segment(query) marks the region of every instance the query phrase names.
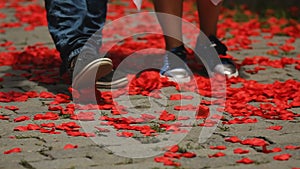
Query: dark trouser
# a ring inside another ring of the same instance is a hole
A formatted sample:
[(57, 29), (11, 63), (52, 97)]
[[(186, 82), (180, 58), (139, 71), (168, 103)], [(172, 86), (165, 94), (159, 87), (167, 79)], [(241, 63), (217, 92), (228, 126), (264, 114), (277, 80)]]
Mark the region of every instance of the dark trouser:
[[(48, 28), (57, 49), (60, 53), (61, 58), (63, 62), (61, 69), (61, 73), (65, 73), (67, 69), (72, 58), (80, 53), (83, 47), (88, 40), (94, 33), (103, 28), (105, 21), (107, 9), (107, 0), (45, 0), (45, 7), (47, 12)], [(97, 40), (92, 44), (100, 47), (102, 42), (101, 33), (97, 33), (98, 38), (92, 38)]]

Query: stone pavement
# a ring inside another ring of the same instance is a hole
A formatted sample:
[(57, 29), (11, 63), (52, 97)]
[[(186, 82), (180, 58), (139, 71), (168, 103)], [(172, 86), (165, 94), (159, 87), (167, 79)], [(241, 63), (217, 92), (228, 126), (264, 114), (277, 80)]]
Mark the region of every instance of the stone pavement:
[[(0, 169), (17, 169), (21, 168), (34, 169), (69, 169), (78, 168), (133, 169), (150, 168), (148, 169), (173, 168), (154, 161), (154, 156), (140, 158), (126, 157), (115, 154), (133, 151), (140, 145), (124, 145), (119, 138), (120, 146), (108, 139), (111, 135), (100, 132), (102, 144), (96, 144), (92, 137), (73, 137), (64, 132), (57, 134), (42, 133), (35, 130), (25, 131), (14, 131), (14, 127), (32, 124), (39, 125), (49, 123), (61, 124), (74, 121), (84, 125), (89, 122), (79, 122), (62, 116), (57, 120), (34, 120), (35, 115), (49, 111), (49, 105), (54, 98), (35, 97), (23, 102), (14, 101), (6, 102), (0, 102), (0, 115), (10, 118), (7, 120), (0, 120)], [(182, 141), (180, 141), (181, 152), (185, 150), (198, 154), (193, 158), (182, 158), (174, 160), (181, 163), (180, 168), (193, 168), (198, 169), (202, 168), (225, 169), (246, 169), (250, 168), (265, 169), (273, 168), (284, 169), (300, 168), (300, 117), (289, 120), (272, 120), (263, 118), (259, 116), (249, 118), (258, 122), (253, 123), (233, 124), (229, 125), (219, 124), (211, 137), (204, 143), (200, 144), (197, 139), (203, 127), (193, 127), (187, 134), (181, 133)], [(55, 94), (61, 93), (68, 94), (68, 86), (64, 83), (49, 84), (45, 83), (39, 83), (21, 75), (34, 72), (34, 70), (13, 70), (13, 65), (8, 66), (0, 66), (0, 75), (3, 79), (0, 84), (1, 99), (3, 94), (11, 91), (20, 92), (35, 91), (39, 93), (45, 91), (51, 92)], [(173, 113), (175, 105), (182, 104), (197, 104), (198, 100), (206, 98), (195, 93), (185, 92), (184, 95), (194, 96), (195, 100), (187, 101), (168, 101), (164, 99), (177, 92), (174, 87), (167, 87), (161, 90), (165, 98), (159, 99), (150, 99), (146, 96), (139, 95), (130, 97), (121, 96), (116, 99), (118, 104), (127, 106), (130, 115), (138, 117), (139, 113), (149, 113), (149, 109), (158, 111), (165, 109)], [(41, 42), (50, 48), (54, 47), (46, 26), (37, 27), (32, 31), (24, 31), (23, 27), (4, 28), (6, 32), (0, 34), (0, 44), (10, 40), (17, 49), (22, 51), (24, 47)], [(277, 81), (283, 82), (292, 79), (299, 83), (300, 79), (300, 71), (295, 68), (295, 64), (291, 64), (281, 68), (274, 68), (266, 66), (266, 70), (262, 70), (254, 74), (247, 73), (246, 70), (252, 70), (257, 65), (245, 65), (241, 67), (241, 77), (247, 80), (252, 80), (262, 84), (273, 84)], [(270, 41), (261, 37), (253, 37), (252, 49), (246, 49), (238, 51), (230, 51), (229, 53), (238, 59), (238, 63), (242, 62), (245, 56), (266, 56), (272, 60), (280, 59), (280, 55), (276, 56), (266, 54), (272, 47), (265, 45), (270, 42), (282, 45), (291, 37), (285, 36), (276, 36)], [(266, 152), (261, 146), (249, 145), (224, 141), (232, 136), (236, 136), (240, 139), (255, 138), (268, 144), (267, 149), (275, 152)], [(1, 22), (13, 22), (18, 21), (15, 17), (15, 8), (7, 7), (0, 9), (6, 16)], [(297, 48), (286, 56), (294, 59), (300, 53), (300, 40), (296, 39), (293, 45)], [(275, 155), (288, 154), (292, 156), (287, 160), (274, 160)], [(249, 158), (255, 162), (249, 164), (242, 164), (235, 162), (245, 157)], [(250, 153), (242, 154), (233, 153), (236, 148), (248, 149)], [(3, 152), (17, 147), (21, 148), (21, 152), (8, 154)], [(14, 123), (14, 119), (21, 116), (27, 116), (31, 119)], [(166, 145), (172, 145), (162, 137), (171, 138), (172, 136), (163, 133), (159, 141), (166, 141)], [(296, 114), (300, 114), (300, 108), (295, 106), (289, 110)], [(134, 137), (145, 142), (156, 142), (145, 137)], [(271, 126), (281, 126), (282, 130), (266, 130)], [(224, 118), (229, 121), (235, 118), (229, 114), (224, 113)], [(64, 146), (71, 143), (75, 147), (65, 150)], [(8, 52), (8, 47), (1, 47), (0, 52)], [(19, 110), (13, 110), (5, 106), (17, 106)], [(145, 156), (156, 151), (140, 152)], [(103, 110), (101, 114), (110, 114), (110, 110)], [(214, 148), (210, 146), (220, 146), (221, 144), (227, 148)], [(153, 129), (158, 124), (149, 122)], [(213, 154), (221, 156), (209, 158)], [(280, 152), (276, 152), (276, 148), (281, 148)], [(259, 106), (258, 102), (253, 104)], [(67, 103), (61, 105), (66, 107)], [(99, 124), (99, 120), (94, 122)], [(95, 119), (100, 118), (96, 115)]]

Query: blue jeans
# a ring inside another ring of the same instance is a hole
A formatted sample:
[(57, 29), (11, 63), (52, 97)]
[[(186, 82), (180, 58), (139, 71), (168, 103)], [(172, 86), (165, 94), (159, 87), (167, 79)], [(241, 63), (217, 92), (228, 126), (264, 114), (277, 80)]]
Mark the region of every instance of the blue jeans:
[[(48, 28), (57, 50), (59, 51), (63, 63), (61, 67), (61, 75), (67, 71), (70, 62), (72, 58), (80, 53), (83, 47), (90, 37), (97, 31), (103, 28), (105, 22), (107, 9), (107, 0), (45, 0), (45, 7), (47, 12)], [(98, 38), (92, 38), (97, 40), (92, 44), (101, 47), (102, 40), (101, 31), (98, 31), (101, 33), (97, 33)]]

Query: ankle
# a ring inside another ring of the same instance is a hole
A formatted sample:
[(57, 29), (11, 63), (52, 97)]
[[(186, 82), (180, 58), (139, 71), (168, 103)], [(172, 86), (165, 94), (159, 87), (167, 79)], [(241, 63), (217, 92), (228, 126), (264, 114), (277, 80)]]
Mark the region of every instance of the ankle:
[(184, 45), (180, 45), (180, 46), (170, 49), (170, 53), (171, 52), (176, 55), (181, 59), (184, 61), (186, 61), (187, 50), (185, 49)]
[(216, 36), (212, 35), (211, 35), (208, 37), (211, 42), (214, 46), (216, 50), (219, 55), (226, 55), (228, 49), (225, 44), (220, 41)]

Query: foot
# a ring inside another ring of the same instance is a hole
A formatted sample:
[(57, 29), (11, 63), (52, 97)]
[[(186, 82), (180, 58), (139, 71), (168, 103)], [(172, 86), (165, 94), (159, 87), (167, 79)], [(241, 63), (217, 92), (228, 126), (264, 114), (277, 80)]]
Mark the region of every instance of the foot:
[(168, 77), (173, 81), (179, 83), (184, 83), (189, 82), (191, 78), (191, 74), (187, 65), (186, 64), (186, 50), (183, 45), (178, 47), (177, 47), (170, 50), (170, 52), (166, 53), (164, 57), (163, 66), (161, 69), (160, 74)]
[(111, 72), (112, 70), (113, 65), (111, 59), (107, 58), (100, 58), (96, 55), (86, 52), (87, 53), (82, 52), (79, 56), (75, 57), (71, 62), (70, 67), (70, 69), (73, 75), (72, 82), (72, 88), (77, 89), (89, 87), (93, 87), (95, 84), (97, 79), (99, 79), (104, 76)]
[[(229, 77), (237, 77), (239, 74), (235, 64), (231, 59), (227, 58), (221, 58), (221, 64), (218, 64), (215, 66), (213, 71), (217, 73), (223, 74)], [(221, 55), (226, 55), (227, 49), (227, 47), (214, 36), (210, 36), (209, 39), (211, 41), (212, 47), (214, 47), (218, 54)]]

